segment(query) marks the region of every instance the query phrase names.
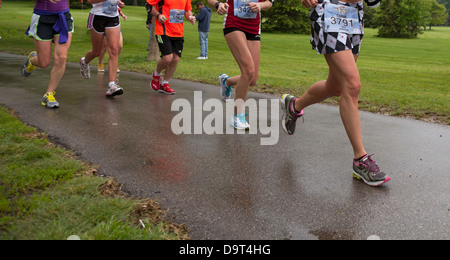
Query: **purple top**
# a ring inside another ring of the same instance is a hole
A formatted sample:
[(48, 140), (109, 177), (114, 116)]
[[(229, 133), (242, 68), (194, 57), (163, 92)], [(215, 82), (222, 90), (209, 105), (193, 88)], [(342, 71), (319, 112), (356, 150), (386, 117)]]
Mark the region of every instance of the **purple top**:
[(57, 12), (69, 9), (69, 7), (68, 0), (36, 0), (35, 10), (39, 10), (54, 12)]

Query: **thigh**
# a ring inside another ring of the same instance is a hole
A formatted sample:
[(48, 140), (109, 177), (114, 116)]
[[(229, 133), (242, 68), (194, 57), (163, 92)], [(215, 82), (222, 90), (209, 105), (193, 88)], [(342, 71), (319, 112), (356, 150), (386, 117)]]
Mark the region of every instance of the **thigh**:
[(247, 41), (248, 47), (250, 51), (252, 57), (255, 70), (255, 74), (254, 81), (256, 84), (256, 79), (257, 81), (259, 75), (260, 61), (261, 45), (260, 41), (256, 41), (252, 40), (253, 41)]
[(249, 42), (244, 32), (240, 31), (233, 31), (233, 32), (226, 34), (225, 37), (230, 50), (241, 70), (241, 72), (247, 68), (255, 66), (253, 60), (252, 53), (249, 48)]
[(326, 54), (325, 57), (329, 67), (329, 77), (327, 83), (327, 87), (334, 88), (340, 92), (344, 90), (342, 87), (347, 86), (353, 86), (356, 84), (360, 85), (360, 77), (358, 69), (356, 64), (357, 56), (353, 54), (352, 50), (350, 48), (349, 50), (337, 52), (336, 53)]
[(92, 47), (92, 51), (95, 53), (100, 53), (103, 45), (104, 35), (103, 33), (99, 33), (94, 30), (90, 30), (91, 39)]
[(114, 27), (112, 28), (106, 28), (105, 31), (107, 41), (108, 45), (110, 48), (113, 47), (118, 48), (118, 47), (120, 43), (120, 27)]
[(54, 55), (55, 59), (62, 58), (65, 60), (67, 58), (67, 54), (71, 44), (72, 38), (72, 33), (69, 33), (69, 36), (67, 42), (62, 44), (59, 43), (59, 35), (56, 35), (54, 38), (55, 47), (54, 48)]
[(46, 67), (50, 65), (52, 57), (52, 41), (43, 41), (35, 39), (34, 38), (34, 43), (36, 51), (38, 56), (38, 60), (40, 65)]

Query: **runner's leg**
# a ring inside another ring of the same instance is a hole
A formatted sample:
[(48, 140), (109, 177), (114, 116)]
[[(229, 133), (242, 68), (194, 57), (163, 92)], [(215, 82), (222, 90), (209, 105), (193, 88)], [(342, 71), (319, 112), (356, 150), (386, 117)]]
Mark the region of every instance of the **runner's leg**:
[[(234, 31), (224, 36), (232, 53), (235, 59), (239, 66), (242, 75), (236, 77), (230, 78), (227, 83), (228, 86), (235, 85), (236, 91), (236, 100), (240, 100), (245, 101), (247, 96), (248, 91), (250, 84), (255, 83), (257, 78), (257, 73), (256, 69), (259, 69), (259, 61), (260, 43), (258, 42), (250, 44), (257, 49), (250, 51), (249, 45), (245, 33), (238, 31)], [(235, 114), (244, 113), (244, 106), (240, 106), (235, 108)], [(258, 66), (255, 66), (255, 62), (253, 56), (255, 52), (258, 52), (256, 59)]]
[(330, 68), (330, 77), (326, 84), (330, 86), (335, 86), (340, 94), (340, 103), (339, 107), (342, 120), (348, 136), (352, 145), (354, 152), (354, 158), (359, 158), (367, 154), (366, 153), (362, 141), (360, 121), (360, 117), (358, 107), (358, 98), (361, 87), (360, 77), (356, 63), (357, 56), (352, 53), (352, 49), (331, 54), (326, 54), (325, 57)]
[(89, 64), (92, 60), (99, 56), (100, 56), (103, 44), (103, 42), (104, 34), (95, 32), (96, 31), (92, 29), (90, 32), (91, 37), (92, 49), (87, 52), (85, 56), (85, 64)]
[(166, 62), (167, 65), (165, 69), (164, 78), (165, 81), (170, 81), (170, 80), (175, 72), (179, 62), (180, 58), (177, 54), (173, 53), (172, 55), (166, 55), (172, 57), (171, 61), (169, 58)]
[(55, 36), (54, 39), (55, 44), (54, 51), (54, 63), (50, 74), (50, 78), (47, 91), (46, 93), (51, 93), (56, 90), (65, 72), (67, 56), (68, 51), (71, 43), (72, 37), (72, 33), (69, 33), (69, 37), (67, 42), (63, 44), (59, 44), (59, 35)]
[(115, 81), (117, 76), (118, 60), (119, 53), (120, 35), (120, 26), (118, 27), (110, 28), (106, 28), (105, 31), (108, 44), (109, 60), (108, 66), (109, 78), (109, 82)]
[(37, 67), (44, 69), (50, 66), (51, 65), (52, 53), (52, 41), (41, 41), (34, 39), (34, 43), (37, 54), (37, 56), (31, 58), (30, 60), (31, 64)]

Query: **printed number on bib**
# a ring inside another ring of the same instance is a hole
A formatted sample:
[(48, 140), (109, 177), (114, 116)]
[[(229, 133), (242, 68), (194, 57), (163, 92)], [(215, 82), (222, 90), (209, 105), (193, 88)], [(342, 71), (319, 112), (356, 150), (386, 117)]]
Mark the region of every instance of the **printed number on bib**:
[(250, 8), (249, 3), (256, 3), (259, 1), (257, 0), (234, 0), (234, 15), (239, 18), (244, 19), (254, 19), (257, 17), (257, 13), (253, 13)]
[(108, 0), (104, 2), (103, 3), (103, 13), (108, 14), (113, 14), (117, 12), (118, 11), (117, 0)]
[(347, 6), (331, 4), (327, 4), (325, 7), (325, 32), (337, 32), (349, 34), (361, 34), (361, 31), (359, 19), (359, 13), (356, 8)]
[(171, 9), (170, 12), (170, 17), (169, 22), (172, 23), (183, 23), (185, 14), (185, 10), (173, 9)]

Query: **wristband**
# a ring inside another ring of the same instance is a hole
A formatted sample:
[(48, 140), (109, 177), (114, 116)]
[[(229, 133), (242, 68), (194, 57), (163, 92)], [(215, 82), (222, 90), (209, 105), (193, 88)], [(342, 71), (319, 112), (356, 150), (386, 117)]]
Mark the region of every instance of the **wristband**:
[(156, 17), (157, 20), (159, 20), (159, 16), (162, 14), (159, 13)]
[(217, 1), (219, 2), (216, 2), (215, 7), (217, 10), (219, 6), (219, 4), (222, 2)]

